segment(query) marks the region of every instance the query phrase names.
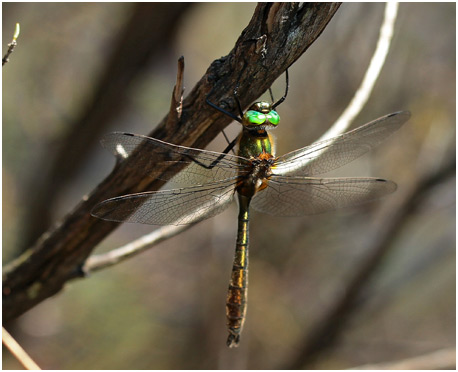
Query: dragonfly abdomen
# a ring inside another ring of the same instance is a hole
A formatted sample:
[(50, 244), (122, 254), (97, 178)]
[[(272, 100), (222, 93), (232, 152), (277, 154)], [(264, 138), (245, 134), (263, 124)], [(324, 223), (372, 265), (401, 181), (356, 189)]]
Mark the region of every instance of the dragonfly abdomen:
[(248, 206), (251, 199), (239, 194), (239, 199), (240, 209), (238, 221), (238, 229), (235, 254), (230, 282), (227, 295), (226, 308), (227, 326), (229, 333), (227, 344), (230, 347), (236, 347), (238, 345), (246, 314), (247, 289), (248, 279), (248, 256), (249, 234), (248, 226), (249, 222), (249, 211)]

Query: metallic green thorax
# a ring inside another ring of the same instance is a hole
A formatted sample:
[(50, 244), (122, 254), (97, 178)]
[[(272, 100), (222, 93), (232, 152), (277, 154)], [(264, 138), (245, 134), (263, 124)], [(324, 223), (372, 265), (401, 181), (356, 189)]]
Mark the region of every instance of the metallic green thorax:
[(268, 154), (273, 155), (273, 148), (272, 139), (270, 135), (265, 131), (262, 133), (252, 133), (244, 129), (240, 137), (239, 142), (239, 148), (238, 155), (247, 158), (256, 158), (263, 155)]

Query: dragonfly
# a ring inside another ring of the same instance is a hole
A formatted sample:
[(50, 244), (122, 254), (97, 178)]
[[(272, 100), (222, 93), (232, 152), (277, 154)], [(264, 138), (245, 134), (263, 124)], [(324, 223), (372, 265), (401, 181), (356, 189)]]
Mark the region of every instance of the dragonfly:
[[(238, 346), (246, 315), (247, 299), (250, 209), (278, 216), (298, 216), (316, 214), (350, 206), (382, 197), (395, 191), (397, 186), (394, 182), (379, 178), (321, 178), (317, 176), (342, 166), (361, 156), (376, 146), (402, 126), (410, 117), (409, 111), (401, 111), (389, 114), (339, 136), (307, 146), (276, 157), (271, 130), (279, 125), (280, 117), (275, 108), (286, 99), (288, 88), (288, 77), (284, 97), (274, 103), (263, 101), (252, 104), (247, 111), (243, 112), (235, 90), (234, 94), (238, 106), (239, 116), (225, 110), (207, 100), (211, 106), (242, 124), (242, 130), (238, 137), (230, 143), (223, 153), (176, 145), (146, 136), (122, 132), (109, 133), (102, 140), (102, 145), (122, 161), (135, 153), (136, 165), (147, 174), (172, 183), (172, 188), (114, 197), (97, 204), (91, 212), (93, 216), (110, 221), (137, 223), (156, 225), (179, 225), (195, 223), (217, 215), (227, 208), (235, 198), (238, 202), (238, 224), (235, 253), (226, 301), (227, 346), (232, 347)], [(160, 173), (154, 170), (159, 163), (168, 167)], [(183, 168), (178, 174), (172, 169), (175, 165)], [(229, 153), (237, 145), (237, 153)]]

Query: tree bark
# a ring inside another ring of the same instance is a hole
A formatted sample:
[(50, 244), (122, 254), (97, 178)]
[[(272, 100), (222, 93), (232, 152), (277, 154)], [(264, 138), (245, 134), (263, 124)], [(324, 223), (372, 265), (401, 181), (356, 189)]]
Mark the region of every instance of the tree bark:
[[(192, 147), (203, 148), (226, 126), (230, 123), (231, 119), (205, 104), (206, 97), (211, 90), (210, 100), (229, 111), (237, 113), (233, 92), (238, 83), (239, 100), (244, 108), (268, 89), (278, 76), (300, 57), (321, 33), (339, 7), (338, 3), (260, 3), (256, 8), (252, 19), (238, 39), (232, 51), (226, 56), (214, 61), (183, 103), (181, 116), (177, 116), (172, 110), (149, 135), (164, 141)], [(11, 320), (45, 299), (59, 292), (68, 280), (84, 276), (82, 266), (96, 245), (108, 235), (118, 224), (100, 220), (91, 216), (90, 211), (98, 202), (114, 196), (157, 189), (161, 183), (144, 174), (144, 170), (136, 165), (136, 156), (134, 154), (125, 161), (116, 165), (111, 174), (104, 180), (65, 217), (45, 234), (31, 247), (4, 269), (3, 294), (3, 321)], [(157, 167), (157, 172), (166, 171)]]
[(72, 177), (86, 161), (93, 144), (110, 124), (126, 110), (128, 103), (128, 97), (135, 82), (140, 80), (151, 67), (151, 62), (159, 58), (174, 40), (179, 23), (193, 3), (156, 3), (133, 3), (131, 16), (122, 29), (114, 42), (113, 52), (108, 58), (102, 73), (94, 84), (90, 101), (76, 118), (66, 125), (66, 134), (52, 145), (44, 157), (43, 163), (31, 177), (33, 191), (25, 195), (27, 205), (31, 206), (30, 212), (25, 215), (23, 235), (24, 243), (23, 248), (29, 247), (52, 223), (51, 217), (57, 190), (64, 188)]

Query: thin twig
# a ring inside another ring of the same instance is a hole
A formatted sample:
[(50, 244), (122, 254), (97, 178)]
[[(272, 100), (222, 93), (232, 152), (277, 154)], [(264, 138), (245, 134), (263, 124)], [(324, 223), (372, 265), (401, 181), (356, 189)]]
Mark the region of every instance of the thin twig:
[(2, 328), (2, 342), (10, 351), (21, 364), (28, 370), (41, 370), (41, 369), (17, 342), (6, 330), (3, 326)]
[(17, 45), (17, 39), (20, 33), (20, 24), (18, 23), (16, 23), (15, 30), (12, 41), (9, 45), (8, 43), (8, 48), (7, 52), (3, 58), (2, 59), (2, 66), (6, 64), (9, 60), (9, 56), (10, 56), (14, 49)]
[(103, 254), (94, 255), (88, 258), (83, 268), (84, 272), (87, 274), (104, 269), (119, 263), (152, 247), (167, 239), (168, 239), (190, 228), (195, 225), (191, 224), (189, 225), (174, 225), (164, 226), (125, 245)]
[(183, 86), (184, 70), (184, 57), (182, 56), (178, 59), (177, 72), (176, 83), (173, 89), (169, 111), (167, 119), (166, 127), (172, 128), (177, 126), (181, 119), (182, 112), (183, 108), (183, 94), (184, 90)]
[(446, 348), (423, 355), (398, 361), (375, 364), (368, 364), (352, 368), (349, 370), (435, 370), (450, 369), (452, 370), (456, 368), (456, 348)]
[(178, 61), (177, 77), (173, 95), (172, 103), (176, 112), (177, 119), (180, 120), (182, 112), (183, 100), (184, 86), (183, 88), (184, 68), (184, 58), (185, 57), (181, 56)]
[(398, 6), (398, 2), (387, 2), (385, 8), (384, 19), (380, 29), (379, 37), (376, 48), (362, 82), (348, 106), (334, 124), (317, 141), (325, 140), (339, 135), (343, 133), (348, 129), (355, 118), (361, 111), (368, 100), (383, 67), (390, 47), (395, 23), (397, 15)]

